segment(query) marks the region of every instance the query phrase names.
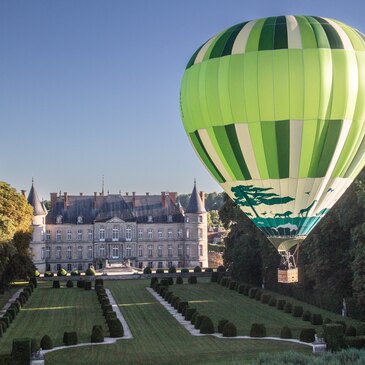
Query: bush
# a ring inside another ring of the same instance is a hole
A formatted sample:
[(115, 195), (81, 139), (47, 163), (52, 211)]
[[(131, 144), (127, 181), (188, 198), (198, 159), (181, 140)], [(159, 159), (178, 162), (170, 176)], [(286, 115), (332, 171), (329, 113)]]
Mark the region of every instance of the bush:
[(12, 346), (12, 359), (20, 362), (14, 362), (20, 364), (22, 363), (27, 364), (31, 363), (30, 362), (31, 356), (31, 339), (29, 338), (22, 338), (18, 339), (13, 339)]
[(176, 267), (175, 266), (171, 266), (168, 270), (168, 273), (173, 274), (171, 273), (176, 273)]
[(57, 272), (57, 276), (67, 276), (67, 271), (63, 268), (59, 269)]
[(250, 288), (249, 291), (249, 298), (254, 299), (258, 290), (258, 288)]
[(226, 271), (225, 267), (223, 265), (219, 265), (221, 266), (218, 266), (217, 271), (219, 273), (225, 273)]
[(277, 299), (275, 297), (271, 297), (268, 304), (269, 304), (269, 306), (275, 307), (277, 304)]
[(179, 301), (178, 306), (177, 308), (178, 312), (182, 314), (184, 308), (188, 306), (188, 302), (186, 301)]
[(324, 319), (323, 324), (327, 324), (332, 323), (332, 320), (331, 319), (327, 317), (327, 318)]
[(51, 339), (48, 335), (44, 335), (41, 340), (40, 342), (40, 346), (42, 350), (48, 350), (53, 348), (53, 343)]
[(5, 329), (9, 328), (11, 321), (5, 314), (4, 316), (0, 318), (0, 320), (4, 325), (7, 328)]
[(72, 345), (76, 345), (78, 342), (78, 340), (77, 333), (74, 331), (70, 332), (65, 332), (64, 331), (63, 340), (64, 345), (68, 346)]
[(164, 286), (168, 286), (169, 284), (169, 280), (167, 278), (163, 278), (162, 280), (161, 278), (160, 285)]
[(91, 281), (84, 281), (84, 289), (86, 290), (90, 290), (92, 289), (92, 285)]
[(12, 318), (12, 320), (15, 320), (17, 313), (16, 309), (13, 307), (9, 307), (7, 311), (5, 312), (8, 313)]
[(323, 324), (323, 320), (321, 314), (313, 313), (311, 317), (311, 324), (316, 325), (321, 325)]
[(203, 334), (213, 334), (214, 332), (214, 325), (212, 321), (209, 317), (205, 316), (204, 316), (202, 321), (200, 325), (200, 333)]
[(220, 284), (223, 286), (227, 286), (228, 281), (228, 277), (222, 277), (220, 281)]
[(157, 283), (158, 285), (159, 281), (157, 277), (151, 277), (150, 284), (150, 288), (153, 288), (156, 283)]
[(342, 325), (343, 329), (344, 334), (346, 331), (346, 327), (347, 329), (346, 323), (343, 321), (335, 320), (337, 321), (332, 322), (334, 323)]
[(99, 343), (104, 342), (104, 337), (102, 329), (103, 328), (99, 325), (94, 325), (92, 329), (91, 338), (91, 343)]
[(156, 274), (164, 274), (165, 273), (164, 270), (165, 269), (159, 268), (156, 269)]
[(192, 316), (191, 319), (191, 324), (195, 324), (197, 318), (199, 314), (198, 311), (195, 311)]
[(316, 332), (314, 328), (306, 328), (301, 330), (300, 335), (299, 337), (300, 341), (304, 342), (308, 342), (309, 343), (314, 342), (315, 338), (315, 334)]
[(178, 296), (177, 299), (175, 301), (173, 306), (175, 310), (177, 310), (180, 302), (181, 300)]
[(261, 296), (261, 302), (264, 304), (268, 304), (271, 298), (271, 295), (264, 293)]
[(0, 327), (2, 334), (6, 332), (7, 328), (6, 323), (5, 325), (5, 321), (2, 321), (0, 318)]
[(264, 324), (254, 323), (253, 323), (251, 327), (250, 334), (251, 337), (266, 337), (266, 328)]
[(355, 337), (351, 336), (347, 336), (349, 337), (344, 337), (344, 342), (347, 347), (360, 349), (364, 349), (365, 347), (365, 336), (357, 336)]
[(197, 277), (195, 276), (190, 276), (188, 279), (188, 283), (191, 284), (197, 284)]
[(288, 303), (285, 303), (284, 309), (284, 313), (292, 313), (292, 304), (290, 302), (286, 302)]
[(213, 271), (213, 269), (211, 268), (206, 268), (205, 267), (204, 272), (208, 273), (212, 273)]
[(312, 316), (310, 311), (304, 311), (302, 315), (302, 320), (304, 321), (308, 321), (308, 323), (311, 319), (311, 315)]
[(277, 309), (279, 310), (283, 310), (286, 303), (286, 300), (280, 299), (277, 301)]
[(185, 313), (185, 320), (187, 321), (191, 321), (193, 315), (196, 311), (196, 308), (193, 308), (187, 307)]
[(69, 288), (73, 288), (74, 285), (72, 280), (68, 280), (66, 284), (66, 287)]
[(236, 337), (237, 335), (237, 329), (235, 325), (231, 322), (227, 322), (224, 326), (222, 332), (223, 337)]
[(350, 326), (347, 327), (345, 333), (345, 335), (351, 337), (356, 336), (357, 332), (355, 327), (350, 325)]
[(236, 281), (230, 281), (229, 285), (229, 289), (231, 290), (235, 290), (237, 289), (237, 285), (238, 285)]
[(3, 335), (5, 331), (3, 326), (1, 322), (0, 325), (0, 338), (4, 336)]
[(189, 273), (189, 269), (187, 268), (182, 268), (181, 271), (181, 273)]
[(72, 270), (70, 275), (73, 276), (79, 276), (80, 274), (80, 273), (77, 269), (73, 269), (75, 270)]
[(239, 284), (237, 289), (238, 293), (243, 294), (244, 292), (245, 285), (243, 284)]
[(48, 271), (44, 273), (44, 277), (53, 277), (54, 275), (52, 272)]
[(116, 312), (113, 311), (113, 310), (109, 310), (105, 312), (105, 318), (106, 322), (116, 319), (117, 319)]
[(40, 346), (38, 342), (35, 338), (32, 338), (31, 341), (31, 353), (33, 354), (39, 351), (40, 350)]
[(96, 279), (95, 280), (95, 287), (103, 287), (104, 285), (104, 280), (102, 278), (98, 278)]
[(180, 276), (179, 275), (176, 279), (176, 284), (183, 284), (183, 278)]
[(35, 270), (34, 275), (36, 278), (39, 277), (40, 277), (40, 272), (37, 270)]
[(194, 273), (200, 273), (202, 270), (200, 266), (196, 266), (194, 269)]
[(20, 310), (20, 306), (19, 302), (16, 301), (12, 303), (9, 308), (14, 308), (17, 314), (18, 314)]
[(37, 281), (36, 277), (32, 277), (31, 279), (30, 277), (29, 284), (33, 284), (34, 288), (37, 288)]
[(337, 351), (345, 347), (344, 334), (343, 326), (341, 324), (335, 323), (330, 323), (332, 324), (327, 324), (323, 326), (324, 332), (324, 337), (327, 344), (327, 349), (333, 351)]
[(196, 318), (194, 326), (195, 329), (200, 329), (201, 324), (203, 320), (206, 316), (202, 315), (199, 314)]
[(164, 298), (166, 302), (167, 300), (167, 303), (173, 294), (171, 291), (166, 291), (165, 294)]
[(77, 288), (84, 288), (85, 281), (80, 279), (77, 281)]
[(151, 268), (148, 266), (144, 268), (143, 273), (144, 274), (151, 274), (152, 272)]
[(60, 282), (58, 280), (54, 280), (53, 283), (53, 288), (60, 288)]
[(218, 280), (219, 273), (217, 272), (212, 272), (211, 278), (211, 282), (217, 282)]
[(217, 329), (219, 333), (222, 333), (223, 331), (223, 327), (224, 329), (225, 324), (229, 322), (227, 319), (222, 319), (220, 320), (219, 320)]
[(185, 319), (185, 314), (187, 309), (189, 308), (189, 304), (185, 305), (187, 306), (184, 306), (181, 312), (182, 315)]
[(124, 335), (124, 331), (123, 327), (121, 323), (118, 319), (115, 319), (108, 322), (109, 329), (110, 335), (110, 337), (123, 337)]
[(303, 307), (301, 306), (295, 306), (293, 307), (293, 311), (292, 313), (294, 317), (302, 317), (303, 313)]
[(96, 274), (95, 268), (94, 270), (92, 267), (90, 267), (86, 270), (85, 275), (90, 276), (95, 276)]
[(173, 294), (171, 301), (171, 303), (170, 303), (172, 307), (174, 307), (176, 302), (176, 301), (180, 301), (180, 298), (178, 296), (174, 295)]
[(168, 285), (173, 285), (174, 283), (173, 278), (172, 277), (168, 277), (167, 279), (168, 283)]
[(292, 337), (292, 333), (289, 327), (285, 326), (281, 329), (280, 338), (287, 339), (291, 339)]

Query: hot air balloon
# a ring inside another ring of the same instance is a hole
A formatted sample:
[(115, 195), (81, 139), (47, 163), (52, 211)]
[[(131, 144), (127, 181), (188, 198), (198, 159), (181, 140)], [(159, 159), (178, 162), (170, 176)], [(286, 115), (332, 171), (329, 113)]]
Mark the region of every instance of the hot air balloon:
[(282, 256), (282, 268), (278, 270), (278, 282), (298, 282), (296, 257), (293, 252), (341, 196), (362, 169), (365, 162), (365, 36), (357, 30), (337, 20), (314, 16), (289, 16), (265, 17), (235, 25), (206, 41), (193, 55), (188, 63), (183, 77), (180, 94), (181, 113), (185, 129), (193, 147), (203, 163), (224, 190), (271, 242)]

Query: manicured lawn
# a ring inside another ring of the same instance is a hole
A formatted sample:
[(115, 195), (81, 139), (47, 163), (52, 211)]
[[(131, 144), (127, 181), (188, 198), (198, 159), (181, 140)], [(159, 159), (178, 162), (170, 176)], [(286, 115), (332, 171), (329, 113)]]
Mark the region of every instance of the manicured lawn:
[(77, 331), (79, 342), (90, 342), (90, 336), (93, 325), (98, 324), (102, 325), (106, 334), (107, 327), (102, 314), (101, 308), (94, 291), (85, 291), (84, 289), (72, 288), (51, 289), (51, 283), (39, 282), (37, 287), (26, 304), (0, 340), (0, 353), (11, 353), (12, 339), (26, 337), (34, 337), (39, 341), (46, 333), (50, 336), (56, 346), (62, 345), (62, 340), (64, 331)]
[[(134, 338), (129, 340), (119, 340), (116, 344), (105, 346), (84, 347), (53, 352), (46, 355), (46, 364), (51, 365), (78, 364), (76, 365), (103, 364), (117, 365), (124, 364), (192, 364), (227, 364), (248, 363), (258, 358), (258, 353), (263, 352), (275, 353), (279, 351), (292, 350), (310, 353), (311, 349), (307, 347), (285, 343), (266, 341), (227, 339), (223, 340), (210, 337), (195, 337), (190, 335), (151, 295), (145, 288), (150, 282), (146, 280), (125, 280), (116, 282), (112, 281), (104, 282), (105, 287), (109, 287), (117, 301), (130, 327)], [(202, 288), (207, 287), (215, 288), (212, 284), (200, 284)], [(190, 289), (196, 290), (197, 286), (186, 286), (187, 293)], [(232, 298), (233, 302), (229, 304), (226, 311), (230, 311), (230, 307), (237, 298)]]

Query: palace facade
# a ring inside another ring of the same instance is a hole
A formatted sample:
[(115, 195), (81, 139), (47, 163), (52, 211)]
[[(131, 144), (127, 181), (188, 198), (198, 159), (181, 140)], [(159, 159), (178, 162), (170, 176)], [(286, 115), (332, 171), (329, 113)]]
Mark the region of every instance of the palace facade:
[(159, 195), (138, 195), (134, 193), (125, 195), (97, 193), (93, 195), (74, 195), (50, 193), (51, 208), (49, 212), (39, 198), (33, 182), (27, 201), (33, 206), (34, 214), (32, 222), (33, 230), (33, 238), (30, 246), (35, 264), (40, 272), (49, 271), (56, 271), (62, 267), (69, 271), (76, 269), (83, 271), (92, 265), (97, 269), (102, 269), (110, 264), (127, 262), (132, 266), (143, 268), (147, 266), (155, 268), (208, 266), (207, 217), (204, 202), (204, 193), (197, 190), (195, 182), (189, 203), (185, 211), (177, 200), (177, 193), (163, 192)]

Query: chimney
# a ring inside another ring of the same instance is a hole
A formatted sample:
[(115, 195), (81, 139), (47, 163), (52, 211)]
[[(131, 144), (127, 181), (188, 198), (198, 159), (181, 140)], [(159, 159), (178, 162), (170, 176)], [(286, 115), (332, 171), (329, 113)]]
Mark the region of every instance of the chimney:
[(55, 204), (57, 200), (57, 195), (59, 194), (55, 193), (50, 193), (51, 206), (53, 207)]
[(149, 196), (149, 192), (146, 192), (146, 196)]
[(203, 207), (205, 207), (205, 194), (202, 190), (201, 192), (200, 190), (199, 195), (203, 204)]
[(133, 205), (132, 205), (134, 209), (136, 205), (136, 199), (135, 192), (132, 192), (133, 197), (132, 202)]
[(67, 192), (64, 192), (64, 209), (67, 209), (68, 205), (68, 197)]
[(83, 194), (84, 193), (80, 192), (80, 196), (83, 196)]
[(93, 208), (94, 209), (96, 209), (97, 193), (97, 192), (94, 192)]
[(21, 193), (24, 198), (26, 198), (26, 190), (21, 190)]
[(169, 197), (172, 203), (175, 204), (176, 204), (176, 202), (177, 192), (169, 192)]
[(166, 196), (165, 192), (161, 192), (161, 203), (163, 208), (167, 208), (167, 205)]

